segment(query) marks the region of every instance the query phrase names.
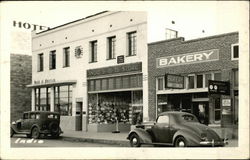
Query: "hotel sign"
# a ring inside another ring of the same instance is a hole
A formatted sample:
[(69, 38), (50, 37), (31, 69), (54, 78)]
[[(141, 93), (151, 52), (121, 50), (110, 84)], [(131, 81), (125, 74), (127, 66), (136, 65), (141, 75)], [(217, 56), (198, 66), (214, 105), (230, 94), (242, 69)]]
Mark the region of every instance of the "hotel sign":
[(157, 68), (166, 67), (176, 66), (180, 65), (184, 65), (196, 63), (200, 63), (205, 62), (219, 60), (219, 51), (218, 49), (214, 49), (212, 50), (208, 50), (197, 52), (184, 54), (178, 55), (169, 56), (165, 57), (157, 58), (156, 60), (156, 64)]
[(166, 74), (165, 77), (165, 88), (181, 89), (184, 89), (184, 77), (179, 75), (170, 74)]

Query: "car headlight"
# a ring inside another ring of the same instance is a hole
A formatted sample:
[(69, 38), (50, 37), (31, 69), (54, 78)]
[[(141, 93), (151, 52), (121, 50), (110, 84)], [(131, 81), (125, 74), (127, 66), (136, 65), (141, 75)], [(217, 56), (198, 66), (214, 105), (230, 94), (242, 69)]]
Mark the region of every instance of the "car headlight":
[(13, 120), (12, 124), (16, 124), (15, 120), (14, 122)]

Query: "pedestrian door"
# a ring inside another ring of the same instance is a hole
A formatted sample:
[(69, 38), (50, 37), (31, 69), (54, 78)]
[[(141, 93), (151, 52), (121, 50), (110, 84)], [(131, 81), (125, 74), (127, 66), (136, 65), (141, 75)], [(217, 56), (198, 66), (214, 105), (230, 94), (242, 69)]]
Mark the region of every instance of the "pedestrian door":
[(209, 107), (208, 102), (194, 102), (193, 105), (193, 114), (197, 117), (200, 122), (200, 123), (208, 125), (209, 121)]
[(77, 131), (81, 131), (82, 129), (82, 102), (76, 102), (76, 121), (75, 126), (76, 124), (75, 129)]

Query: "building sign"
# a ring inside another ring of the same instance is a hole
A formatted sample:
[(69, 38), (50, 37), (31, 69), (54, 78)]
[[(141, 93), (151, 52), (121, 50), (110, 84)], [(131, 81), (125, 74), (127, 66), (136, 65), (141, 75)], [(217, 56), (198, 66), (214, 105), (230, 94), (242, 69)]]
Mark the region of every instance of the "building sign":
[(227, 107), (228, 105), (228, 107), (231, 106), (231, 99), (222, 99), (222, 106), (223, 106)]
[(156, 64), (157, 68), (166, 67), (176, 66), (180, 65), (184, 65), (196, 63), (199, 63), (212, 61), (219, 60), (219, 50), (217, 49), (212, 49), (214, 50), (209, 50), (197, 52), (184, 54), (180, 55), (176, 55), (172, 56), (157, 58), (156, 60)]
[(94, 69), (87, 70), (87, 75), (88, 79), (90, 77), (104, 75), (120, 73), (133, 72), (141, 72), (142, 70), (142, 63), (140, 62), (137, 63), (127, 64), (116, 66), (106, 67), (102, 68)]
[(16, 27), (25, 29), (35, 31), (40, 31), (49, 29), (49, 27), (39, 25), (33, 24), (32, 24), (25, 22), (15, 21), (14, 19), (13, 23), (13, 27)]
[(124, 55), (120, 55), (122, 56), (117, 56), (117, 64), (124, 63)]
[(46, 79), (44, 80), (34, 80), (34, 84), (45, 84), (57, 82), (56, 81), (55, 79)]
[(208, 90), (209, 94), (217, 94), (230, 95), (230, 83), (228, 82), (221, 81), (217, 81), (209, 80), (208, 83), (208, 87), (209, 85)]
[(184, 89), (184, 77), (179, 75), (170, 74), (166, 74), (165, 77), (165, 87), (168, 88), (180, 89)]

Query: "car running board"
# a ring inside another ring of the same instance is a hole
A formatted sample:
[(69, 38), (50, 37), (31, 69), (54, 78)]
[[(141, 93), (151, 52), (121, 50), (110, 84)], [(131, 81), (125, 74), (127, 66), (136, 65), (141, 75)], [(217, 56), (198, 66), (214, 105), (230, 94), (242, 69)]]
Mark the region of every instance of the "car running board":
[(171, 143), (142, 143), (145, 144), (149, 144), (153, 145), (151, 144), (156, 145), (162, 145), (169, 146), (173, 146), (173, 144)]

